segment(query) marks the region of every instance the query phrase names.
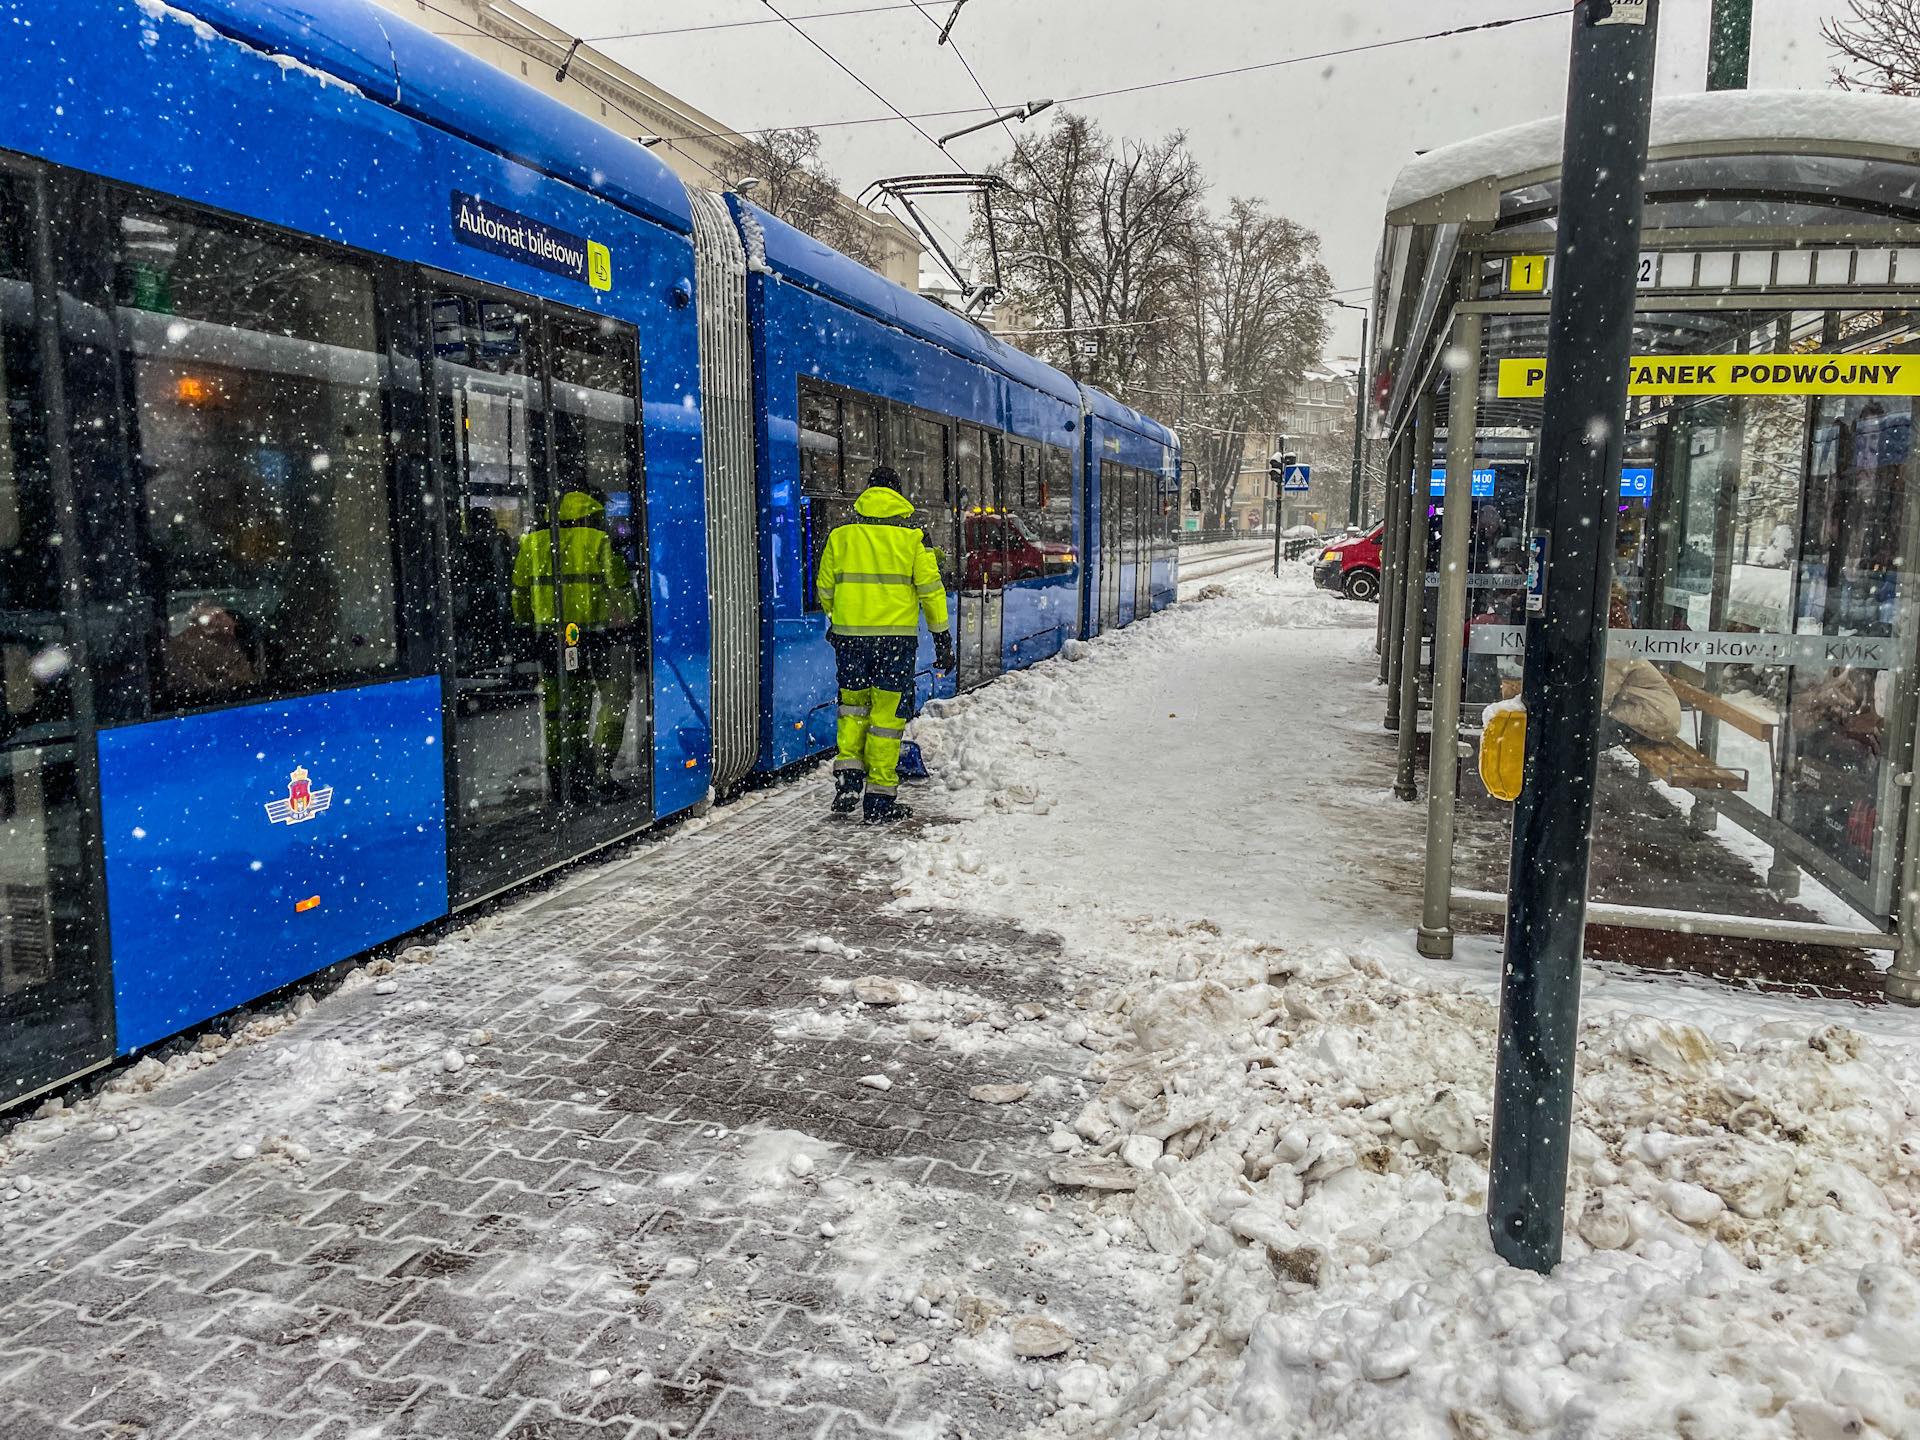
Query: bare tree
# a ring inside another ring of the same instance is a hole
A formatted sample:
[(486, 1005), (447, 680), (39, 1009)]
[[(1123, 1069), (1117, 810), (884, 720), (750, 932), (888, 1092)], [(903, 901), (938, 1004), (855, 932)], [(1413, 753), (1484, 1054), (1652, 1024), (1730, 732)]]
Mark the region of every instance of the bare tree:
[(1821, 34), (1837, 61), (1833, 74), (1835, 83), (1839, 88), (1906, 96), (1920, 95), (1920, 0), (1848, 0), (1849, 17), (1822, 20)]
[[(1039, 141), (1022, 144), (996, 174), (1006, 183), (994, 202), (1005, 302), (1037, 329), (1064, 333), (1035, 335), (1026, 347), (1087, 382), (1117, 393), (1154, 378), (1181, 303), (1184, 252), (1200, 219), (1204, 182), (1198, 165), (1178, 132), (1154, 143), (1114, 142), (1084, 116), (1063, 114)], [(976, 260), (985, 261), (985, 221), (977, 219), (973, 237)]]
[(1206, 527), (1220, 526), (1242, 469), (1250, 431), (1268, 428), (1275, 411), (1322, 349), (1327, 331), (1324, 302), (1332, 283), (1318, 257), (1319, 237), (1291, 220), (1270, 214), (1259, 202), (1235, 198), (1224, 218), (1197, 230), (1184, 248), (1185, 267), (1179, 343), (1175, 350), (1174, 422), (1181, 432), (1184, 456), (1195, 464)]
[(810, 128), (772, 130), (737, 147), (714, 167), (717, 180), (730, 187), (751, 176), (762, 182), (751, 191), (752, 201), (781, 220), (875, 269), (881, 258), (871, 238), (854, 215), (852, 204), (841, 192), (839, 183), (820, 158), (820, 137)]

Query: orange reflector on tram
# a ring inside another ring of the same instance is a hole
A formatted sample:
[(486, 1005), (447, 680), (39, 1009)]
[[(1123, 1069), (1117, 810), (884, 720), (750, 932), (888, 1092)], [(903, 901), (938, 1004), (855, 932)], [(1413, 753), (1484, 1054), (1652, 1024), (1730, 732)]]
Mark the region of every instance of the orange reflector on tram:
[(298, 901), (295, 904), (296, 912), (305, 912), (317, 908), (321, 903), (319, 895), (314, 895)]
[(212, 404), (221, 398), (215, 384), (207, 378), (190, 374), (185, 374), (178, 377), (175, 382), (176, 399), (183, 404), (196, 407)]

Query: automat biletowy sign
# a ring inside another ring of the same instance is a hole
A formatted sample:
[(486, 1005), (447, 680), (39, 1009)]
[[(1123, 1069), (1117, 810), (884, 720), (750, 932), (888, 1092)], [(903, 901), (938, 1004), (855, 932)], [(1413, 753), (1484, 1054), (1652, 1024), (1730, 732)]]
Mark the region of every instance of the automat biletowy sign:
[(463, 243), (555, 273), (604, 291), (612, 289), (612, 258), (608, 246), (456, 190), (451, 192), (451, 222), (455, 238)]
[[(1657, 396), (1764, 395), (1817, 396), (1920, 396), (1920, 354), (1780, 355), (1726, 354), (1712, 355), (1637, 357), (1631, 362), (1629, 394)], [(1499, 360), (1496, 392), (1500, 398), (1535, 398), (1545, 394), (1546, 361), (1538, 357)]]

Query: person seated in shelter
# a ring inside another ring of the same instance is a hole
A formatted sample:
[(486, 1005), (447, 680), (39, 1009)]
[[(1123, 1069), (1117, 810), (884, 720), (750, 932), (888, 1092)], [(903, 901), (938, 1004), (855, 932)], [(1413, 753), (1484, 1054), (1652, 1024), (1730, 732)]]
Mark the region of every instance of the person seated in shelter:
[[(1682, 709), (1677, 696), (1663, 674), (1650, 662), (1636, 658), (1606, 660), (1604, 668), (1603, 699), (1603, 731), (1609, 744), (1620, 744), (1636, 737), (1662, 742), (1677, 740), (1681, 733)], [(1609, 628), (1627, 628), (1628, 596), (1617, 580), (1612, 591), (1609, 610)]]

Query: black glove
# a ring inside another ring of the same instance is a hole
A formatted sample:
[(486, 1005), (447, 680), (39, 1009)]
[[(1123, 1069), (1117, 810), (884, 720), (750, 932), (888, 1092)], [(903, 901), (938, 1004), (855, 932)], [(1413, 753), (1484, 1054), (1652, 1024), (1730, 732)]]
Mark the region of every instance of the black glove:
[(935, 654), (935, 670), (942, 673), (952, 672), (956, 667), (956, 661), (953, 641), (949, 632), (942, 630), (934, 633), (933, 638)]

